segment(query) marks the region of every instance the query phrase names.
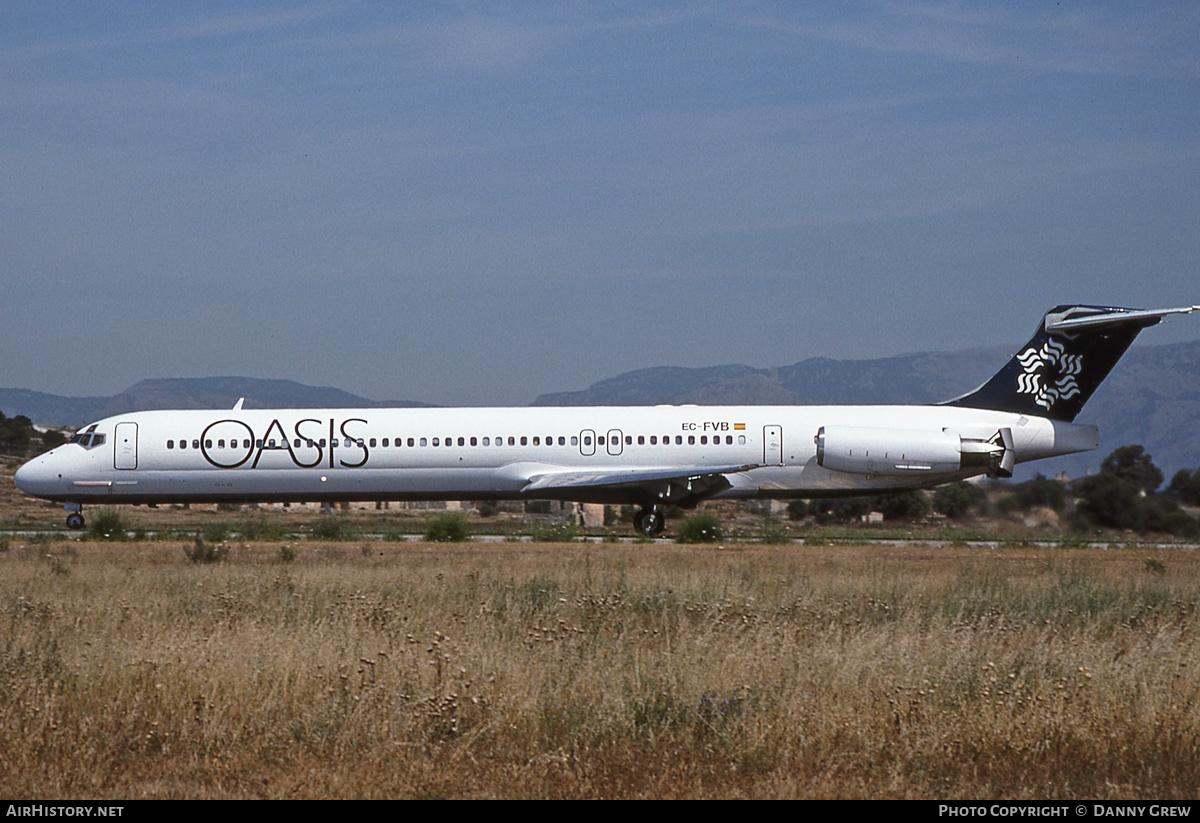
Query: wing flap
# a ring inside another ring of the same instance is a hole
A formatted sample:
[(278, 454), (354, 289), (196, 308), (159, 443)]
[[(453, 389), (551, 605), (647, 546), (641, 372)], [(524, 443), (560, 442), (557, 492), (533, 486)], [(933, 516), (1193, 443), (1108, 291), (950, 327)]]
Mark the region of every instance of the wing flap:
[(624, 488), (663, 483), (685, 485), (709, 482), (726, 474), (745, 472), (759, 467), (753, 463), (733, 466), (674, 467), (661, 469), (621, 469), (590, 471), (572, 471), (550, 472), (530, 476), (528, 482), (522, 489), (522, 493), (532, 493), (564, 489)]

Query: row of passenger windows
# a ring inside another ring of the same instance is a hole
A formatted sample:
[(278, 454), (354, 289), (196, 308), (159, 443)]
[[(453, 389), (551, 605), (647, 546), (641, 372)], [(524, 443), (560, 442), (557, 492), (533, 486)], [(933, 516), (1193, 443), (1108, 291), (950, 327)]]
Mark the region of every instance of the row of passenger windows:
[[(493, 439), (488, 437), (398, 438), (383, 438), (379, 444), (384, 448), (443, 446), (492, 446)], [(552, 446), (579, 445), (580, 436), (547, 436), (543, 438), (539, 436), (494, 437), (495, 446), (514, 445)], [(376, 438), (347, 438), (340, 441), (336, 438), (332, 440), (332, 447), (378, 447)], [(215, 445), (216, 449), (251, 449), (251, 439), (217, 439)], [(201, 449), (200, 439), (180, 440), (167, 439), (166, 446), (169, 450)], [(288, 441), (271, 439), (264, 441), (260, 439), (253, 441), (253, 448), (288, 449)], [(325, 448), (327, 441), (323, 438), (318, 440), (296, 438), (292, 444), (293, 448)], [(621, 444), (617, 436), (597, 435), (594, 442), (600, 446), (616, 446)], [(709, 435), (688, 435), (685, 442), (690, 445), (710, 445)], [(639, 435), (635, 437), (638, 445), (660, 445), (660, 437)], [(592, 435), (583, 435), (583, 443), (587, 448), (593, 445)], [(633, 435), (624, 435), (624, 445), (633, 445), (635, 440)], [(672, 435), (662, 435), (661, 445), (671, 445)], [(684, 435), (674, 435), (674, 445), (684, 445)], [(711, 445), (722, 445), (721, 435), (712, 435)], [(724, 435), (724, 445), (734, 445), (733, 435)], [(204, 449), (214, 448), (214, 441), (208, 438), (204, 442)], [(738, 444), (746, 444), (745, 435), (739, 435)]]

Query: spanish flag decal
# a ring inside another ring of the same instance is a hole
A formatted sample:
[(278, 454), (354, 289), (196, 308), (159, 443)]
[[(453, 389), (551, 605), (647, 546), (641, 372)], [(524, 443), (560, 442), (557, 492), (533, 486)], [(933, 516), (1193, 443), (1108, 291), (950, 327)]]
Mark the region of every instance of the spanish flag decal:
[(744, 423), (734, 423), (733, 430), (745, 430), (746, 426)]

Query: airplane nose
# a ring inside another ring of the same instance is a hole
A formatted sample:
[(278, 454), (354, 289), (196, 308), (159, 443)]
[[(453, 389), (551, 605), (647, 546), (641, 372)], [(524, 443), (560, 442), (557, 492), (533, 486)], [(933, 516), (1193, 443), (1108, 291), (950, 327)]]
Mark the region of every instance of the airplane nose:
[(62, 484), (62, 477), (55, 469), (48, 455), (43, 455), (29, 461), (21, 466), (14, 475), (14, 483), (22, 491), (33, 496), (43, 497), (49, 494), (53, 494)]

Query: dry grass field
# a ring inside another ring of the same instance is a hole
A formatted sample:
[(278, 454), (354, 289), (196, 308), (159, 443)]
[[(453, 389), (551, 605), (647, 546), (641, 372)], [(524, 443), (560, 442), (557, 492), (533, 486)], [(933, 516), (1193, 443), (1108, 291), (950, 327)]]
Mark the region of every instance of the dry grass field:
[(1200, 790), (1200, 560), (1192, 549), (1016, 549), (539, 544), (257, 543), (232, 545), (223, 563), (193, 564), (178, 543), (34, 542), (10, 536), (0, 544), (0, 789), (9, 798), (612, 797), (1195, 798)]

